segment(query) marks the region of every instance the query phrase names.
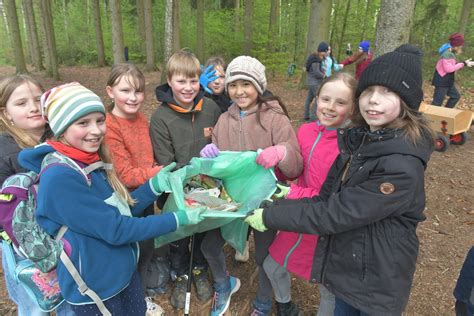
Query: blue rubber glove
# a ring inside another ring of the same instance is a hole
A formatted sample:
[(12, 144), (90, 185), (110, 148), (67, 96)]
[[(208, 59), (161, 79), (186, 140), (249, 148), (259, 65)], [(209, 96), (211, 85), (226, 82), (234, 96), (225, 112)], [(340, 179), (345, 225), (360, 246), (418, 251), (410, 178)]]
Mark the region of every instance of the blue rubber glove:
[(213, 69), (215, 65), (210, 64), (201, 74), (199, 80), (200, 84), (204, 89), (207, 93), (212, 94), (212, 90), (208, 88), (209, 83), (210, 83), (219, 78), (218, 76), (215, 76), (216, 71), (217, 70)]
[(218, 156), (219, 156), (220, 152), (218, 148), (215, 144), (211, 143), (209, 144), (207, 144), (200, 152), (200, 156), (206, 158), (214, 158)]
[(186, 211), (182, 210), (180, 210), (174, 213), (176, 217), (177, 221), (177, 226), (194, 225), (198, 224), (199, 223), (206, 218), (201, 215), (206, 211), (206, 208), (201, 207), (193, 209), (190, 209)]
[(168, 165), (164, 167), (154, 176), (149, 180), (150, 185), (154, 192), (158, 195), (164, 192), (171, 192), (171, 187), (169, 181), (169, 176), (172, 170), (176, 167), (176, 164), (177, 163), (173, 162)]
[(257, 231), (264, 232), (268, 229), (265, 225), (263, 221), (263, 211), (265, 211), (261, 208), (257, 209), (256, 209), (250, 213), (250, 215), (246, 217), (244, 221)]

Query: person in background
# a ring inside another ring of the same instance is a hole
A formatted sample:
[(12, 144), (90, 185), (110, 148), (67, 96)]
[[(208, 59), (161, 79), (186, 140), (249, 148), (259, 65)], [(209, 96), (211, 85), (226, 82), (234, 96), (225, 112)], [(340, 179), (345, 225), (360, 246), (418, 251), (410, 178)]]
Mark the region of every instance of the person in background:
[[(317, 51), (309, 55), (306, 61), (305, 68), (307, 74), (307, 78), (308, 94), (304, 106), (304, 117), (303, 117), (305, 121), (312, 120), (316, 120), (316, 110), (317, 108), (316, 93), (322, 81), (326, 76), (326, 71), (324, 68), (324, 60), (327, 55), (328, 50), (330, 46), (325, 42), (321, 42), (318, 46)], [(315, 100), (314, 105), (311, 109), (312, 100)]]
[(323, 61), (324, 63), (323, 68), (324, 68), (326, 72), (325, 73), (326, 78), (332, 76), (334, 72), (335, 73), (343, 69), (344, 65), (342, 64), (338, 64), (336, 59), (333, 57), (332, 48), (330, 45), (328, 48), (327, 56), (326, 56)]
[(205, 65), (205, 69), (212, 65), (215, 71), (214, 75), (218, 78), (208, 84), (205, 96), (213, 100), (220, 108), (222, 113), (226, 112), (232, 102), (227, 93), (225, 89), (224, 83), (225, 73), (227, 66), (223, 58), (219, 57), (211, 57), (206, 61)]
[(358, 51), (352, 55), (340, 62), (344, 67), (353, 63), (356, 63), (355, 77), (358, 81), (360, 79), (361, 75), (370, 63), (372, 60), (372, 53), (370, 50), (370, 41), (360, 41)]
[(474, 245), (468, 252), (465, 259), (464, 263), (462, 267), (453, 293), (456, 300), (455, 306), (456, 316), (463, 316), (474, 315)]

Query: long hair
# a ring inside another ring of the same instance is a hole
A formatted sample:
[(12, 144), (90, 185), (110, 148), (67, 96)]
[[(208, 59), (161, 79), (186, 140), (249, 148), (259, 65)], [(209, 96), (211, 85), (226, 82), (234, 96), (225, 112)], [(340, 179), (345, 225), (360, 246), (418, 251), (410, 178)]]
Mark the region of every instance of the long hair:
[[(120, 80), (124, 77), (127, 82), (138, 92), (145, 92), (145, 78), (143, 74), (139, 68), (133, 64), (125, 63), (115, 64), (112, 68), (107, 81), (107, 86), (112, 87), (118, 84)], [(112, 101), (111, 105), (107, 107), (108, 113), (112, 111), (114, 107), (114, 102)]]
[[(273, 95), (267, 91), (265, 91), (263, 95), (258, 94), (256, 103), (257, 103), (256, 117), (257, 121), (259, 124), (263, 129), (263, 130), (267, 131), (265, 127), (263, 125), (261, 121), (260, 114), (263, 109), (269, 105), (265, 104), (270, 101), (277, 101), (281, 107), (281, 111), (273, 108), (270, 108), (270, 110), (287, 117), (290, 119), (286, 106), (279, 96)], [(264, 94), (269, 94), (267, 95)]]
[(0, 82), (0, 120), (1, 124), (8, 134), (13, 137), (15, 141), (20, 148), (25, 148), (32, 147), (40, 143), (37, 141), (30, 135), (24, 130), (17, 127), (7, 118), (6, 113), (6, 106), (8, 101), (12, 94), (17, 88), (25, 83), (30, 83), (36, 86), (43, 92), (44, 90), (41, 84), (35, 79), (27, 75), (19, 74), (3, 78)]

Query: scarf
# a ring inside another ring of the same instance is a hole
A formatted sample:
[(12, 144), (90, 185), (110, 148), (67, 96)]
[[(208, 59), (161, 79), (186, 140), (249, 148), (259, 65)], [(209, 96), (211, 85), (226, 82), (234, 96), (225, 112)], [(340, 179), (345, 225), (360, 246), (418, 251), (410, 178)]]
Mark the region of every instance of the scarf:
[(98, 152), (92, 153), (85, 152), (76, 148), (70, 146), (58, 141), (47, 140), (47, 144), (48, 144), (60, 153), (68, 157), (83, 163), (89, 165), (100, 160), (101, 160)]

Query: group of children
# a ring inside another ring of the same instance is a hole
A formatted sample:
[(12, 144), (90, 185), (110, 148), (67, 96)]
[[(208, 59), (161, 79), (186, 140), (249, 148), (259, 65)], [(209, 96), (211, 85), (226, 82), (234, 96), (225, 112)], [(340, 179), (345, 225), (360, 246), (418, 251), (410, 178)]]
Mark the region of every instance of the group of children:
[[(145, 297), (144, 283), (154, 250), (152, 238), (176, 230), (178, 226), (196, 224), (203, 220), (202, 209), (154, 215), (154, 201), (160, 206), (170, 190), (168, 175), (194, 157), (215, 158), (222, 151), (259, 151), (255, 162), (265, 168), (272, 168), (280, 181), (297, 180), (280, 186), (279, 200), (265, 203), (244, 219), (253, 228), (258, 276), (258, 288), (251, 315), (270, 315), (275, 297), (278, 315), (300, 315), (299, 307), (292, 301), (290, 272), (319, 285), (321, 299), (318, 315), (360, 315), (377, 314), (400, 315), (407, 305), (418, 251), (417, 224), (424, 219), (424, 172), (433, 148), (433, 134), (418, 109), (422, 100), (421, 51), (411, 45), (404, 45), (370, 63), (357, 82), (352, 75), (343, 72), (327, 77), (314, 93), (318, 103), (317, 121), (304, 124), (294, 133), (284, 102), (268, 92), (264, 64), (249, 56), (238, 56), (227, 67), (222, 59), (212, 59), (207, 63), (214, 66), (216, 80), (208, 85), (208, 97), (200, 85), (201, 65), (192, 53), (181, 51), (174, 54), (167, 63), (167, 83), (156, 87), (156, 97), (161, 103), (149, 120), (139, 111), (144, 101), (145, 78), (138, 68), (130, 64), (114, 65), (105, 88), (112, 104), (107, 109), (98, 96), (78, 83), (65, 84), (42, 93), (42, 87), (29, 77), (17, 76), (1, 81), (0, 117), (8, 132), (0, 139), (2, 151), (1, 180), (24, 169), (40, 172), (43, 159), (53, 154), (63, 155), (84, 168), (102, 160), (105, 164), (85, 177), (67, 166), (56, 165), (42, 171), (36, 213), (37, 224), (54, 237), (62, 225), (69, 228), (63, 239), (69, 256), (90, 288), (95, 291), (112, 315), (143, 315), (158, 307)], [(172, 305), (180, 309), (185, 305), (187, 279), (193, 278), (199, 299), (207, 300), (214, 294), (211, 315), (222, 315), (228, 310), (232, 294), (239, 290), (241, 280), (228, 274), (223, 249), (225, 242), (218, 228), (195, 236), (195, 249), (190, 259), (189, 238), (170, 243), (168, 257), (176, 280), (171, 299)], [(67, 269), (59, 262), (56, 270), (67, 310), (57, 315), (95, 315), (101, 312), (90, 298), (81, 294)], [(21, 315), (35, 315), (21, 309), (27, 298), (15, 299)], [(191, 259), (194, 268), (191, 277), (186, 273)], [(37, 147), (44, 134), (50, 135), (45, 143)], [(6, 283), (11, 297), (15, 285)], [(213, 286), (209, 284), (208, 268), (212, 274)]]

